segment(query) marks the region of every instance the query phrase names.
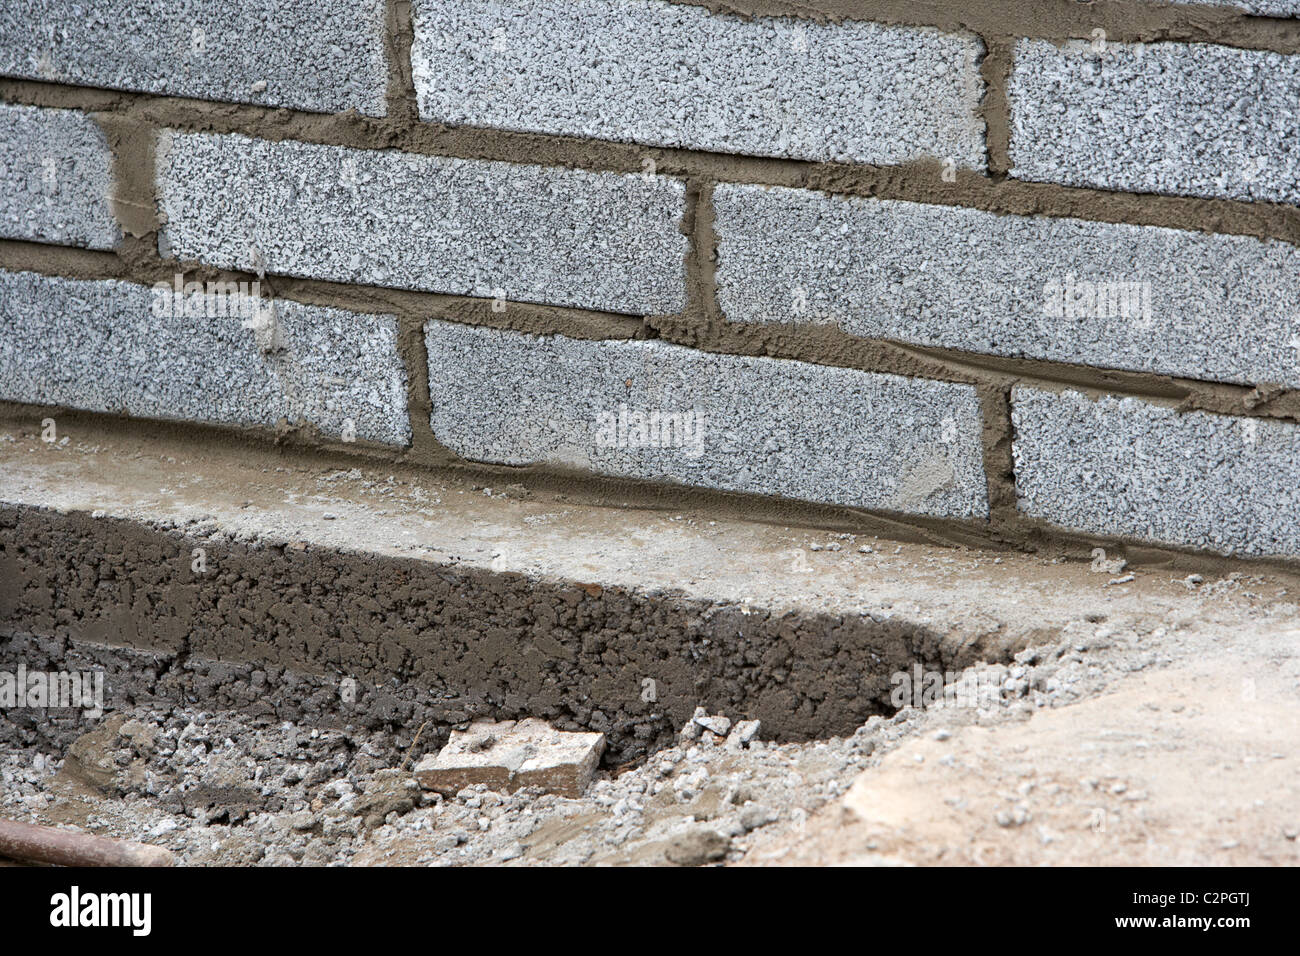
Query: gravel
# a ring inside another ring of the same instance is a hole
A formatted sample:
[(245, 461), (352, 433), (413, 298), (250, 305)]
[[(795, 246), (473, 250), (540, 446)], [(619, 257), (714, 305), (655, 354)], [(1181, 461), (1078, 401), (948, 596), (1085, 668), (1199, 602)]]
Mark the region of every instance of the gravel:
[[(873, 717), (849, 736), (797, 743), (739, 739), (751, 726), (721, 714), (696, 712), (676, 744), (654, 753), (634, 767), (604, 767), (584, 796), (575, 800), (528, 790), (503, 795), (477, 785), (447, 797), (419, 788), (409, 768), (419, 756), (386, 731), (313, 728), (300, 723), (181, 706), (171, 710), (140, 707), (111, 714), (67, 745), (55, 746), (30, 725), (0, 721), (4, 752), (0, 759), (0, 815), (34, 822), (70, 824), (114, 836), (166, 846), (188, 865), (458, 865), (647, 864), (704, 865), (739, 862), (769, 843), (804, 826), (812, 813), (844, 794), (858, 774), (907, 741), (947, 738), (951, 728), (1026, 720), (1036, 709), (1059, 707), (1097, 693), (1119, 676), (1163, 664), (1185, 649), (1184, 622), (1080, 621), (1066, 627), (1055, 642), (1022, 651), (1013, 661), (971, 667), (947, 680), (972, 680), (997, 690), (977, 707), (904, 707), (891, 717)], [(1248, 583), (1238, 575), (1206, 587), (1210, 595), (1236, 592)], [(995, 822), (1004, 827), (1024, 826), (1030, 818), (1009, 805)]]

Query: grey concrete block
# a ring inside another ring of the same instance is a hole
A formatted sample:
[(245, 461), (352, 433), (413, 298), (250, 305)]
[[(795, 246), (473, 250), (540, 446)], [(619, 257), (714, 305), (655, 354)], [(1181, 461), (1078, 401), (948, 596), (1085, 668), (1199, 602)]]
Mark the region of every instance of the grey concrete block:
[(1229, 553), (1256, 555), (1300, 555), (1300, 425), (1195, 412), (1187, 413), (1129, 398), (1105, 397), (1096, 401), (1077, 392), (1056, 393), (1019, 387), (1013, 391), (1014, 455), (1019, 509), (1026, 514), (1074, 530)]
[(191, 291), (187, 294), (118, 281), (75, 280), (0, 270), (0, 398), (17, 402), (55, 405), (141, 417), (236, 425), (312, 424), (330, 436), (404, 445), (410, 441), (405, 369), (398, 355), (396, 319), (389, 315), (367, 315), (256, 297), (253, 287)]
[(854, 335), (1003, 356), (1025, 357), (1226, 382), (1300, 384), (1300, 249), (1282, 242), (1143, 226), (996, 214), (964, 208), (898, 201), (839, 197), (809, 190), (720, 185), (714, 195), (719, 242), (718, 297), (726, 317), (734, 321), (833, 324)]
[(982, 461), (980, 408), (973, 387), (767, 358), (712, 354), (655, 341), (591, 341), (530, 335), (433, 321), (425, 326), (434, 437), (466, 459), (516, 465), (543, 462), (604, 474), (892, 511), (962, 518), (986, 517), (988, 509)]
[(103, 132), (89, 116), (78, 111), (0, 104), (0, 237), (79, 246), (103, 250), (112, 249), (120, 239), (120, 232), (111, 210), (112, 168), (111, 152)]
[(7, 0), (0, 8), (0, 74), (55, 82), (242, 103), (250, 103), (327, 113), (354, 109), (370, 115), (384, 115), (387, 69), (384, 48), (384, 0), (291, 0), (270, 4), (256, 0), (94, 0)]
[(1257, 15), (1287, 18), (1300, 16), (1300, 0), (1196, 0), (1197, 4), (1205, 5), (1237, 8), (1247, 13)]
[(395, 152), (253, 139), (239, 135), (190, 134), (166, 131), (160, 137), (157, 170), (158, 192), (171, 254), (233, 268), (340, 281), (639, 314), (672, 313), (684, 308), (687, 240), (679, 228), (684, 208), (684, 183), (675, 179), (435, 157)]
[(1008, 90), (1011, 109), (1011, 174), (1020, 179), (1123, 191), (1295, 203), (1300, 199), (1300, 56), (1196, 43), (1107, 44), (1101, 54), (1079, 40), (1059, 48), (1047, 41), (1023, 40), (1016, 43), (1014, 68)]
[(722, 17), (698, 6), (635, 0), (416, 0), (412, 63), (421, 116), (434, 121), (732, 153), (893, 165), (924, 157), (953, 158), (957, 166), (985, 169), (984, 126), (977, 113), (983, 90), (978, 68), (984, 50), (977, 37), (851, 21), (819, 24), (806, 19)]

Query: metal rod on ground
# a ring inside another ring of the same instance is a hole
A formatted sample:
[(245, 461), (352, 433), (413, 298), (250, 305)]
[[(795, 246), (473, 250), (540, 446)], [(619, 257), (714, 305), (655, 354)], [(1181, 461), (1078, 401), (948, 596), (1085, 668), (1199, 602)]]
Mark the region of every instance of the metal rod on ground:
[(29, 862), (71, 866), (114, 867), (165, 867), (174, 865), (174, 855), (164, 848), (61, 829), (0, 819), (0, 857)]

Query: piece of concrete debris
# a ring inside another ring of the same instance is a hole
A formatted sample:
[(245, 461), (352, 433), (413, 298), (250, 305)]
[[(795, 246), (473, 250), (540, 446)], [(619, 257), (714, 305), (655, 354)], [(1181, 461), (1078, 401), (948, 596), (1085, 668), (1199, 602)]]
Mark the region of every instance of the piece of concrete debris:
[(742, 720), (735, 723), (726, 739), (725, 746), (730, 749), (737, 750), (747, 747), (751, 741), (755, 739), (761, 729), (761, 722), (757, 720)]
[(699, 740), (703, 729), (692, 718), (685, 723), (679, 732), (678, 737), (679, 741), (683, 746), (687, 746)]
[(415, 767), (414, 773), (421, 786), (449, 795), (478, 784), (500, 791), (513, 791), (528, 787), (538, 787), (546, 792), (573, 798), (581, 797), (589, 783), (605, 746), (604, 734), (557, 731), (541, 720), (529, 718), (522, 721), (478, 722), (461, 732), (452, 731), (448, 744), (436, 755), (426, 754)]
[(692, 718), (692, 722), (700, 727), (713, 733), (720, 737), (725, 737), (731, 727), (731, 719), (721, 715), (709, 715), (703, 707), (697, 707)]

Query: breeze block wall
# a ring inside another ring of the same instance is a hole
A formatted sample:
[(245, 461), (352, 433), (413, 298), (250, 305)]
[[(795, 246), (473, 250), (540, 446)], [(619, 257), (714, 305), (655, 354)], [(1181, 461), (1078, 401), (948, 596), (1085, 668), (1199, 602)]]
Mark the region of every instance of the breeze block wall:
[(688, 486), (762, 509), (773, 498), (830, 522), (906, 522), (966, 540), (1012, 545), (1134, 543), (1223, 554), (1300, 559), (1300, 0), (1157, 2), (818, 0), (287, 0), (273, 5), (236, 0), (6, 0), (0, 12), (0, 395), (13, 411), (178, 421), (421, 465), (569, 477), (603, 493)]

